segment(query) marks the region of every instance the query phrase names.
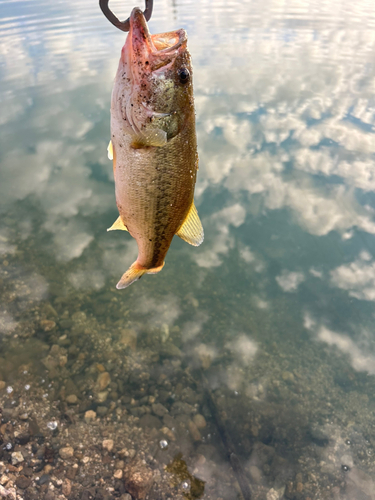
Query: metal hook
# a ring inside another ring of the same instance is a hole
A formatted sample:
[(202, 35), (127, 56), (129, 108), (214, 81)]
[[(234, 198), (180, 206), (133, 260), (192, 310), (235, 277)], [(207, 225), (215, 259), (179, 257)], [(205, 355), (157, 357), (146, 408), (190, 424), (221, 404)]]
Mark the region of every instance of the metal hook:
[[(106, 18), (115, 26), (119, 29), (125, 32), (128, 32), (130, 28), (130, 21), (129, 17), (126, 21), (121, 22), (113, 13), (109, 8), (108, 4), (110, 0), (99, 0), (99, 4), (102, 11)], [(145, 0), (145, 10), (143, 13), (147, 21), (151, 18), (153, 6), (153, 0)]]

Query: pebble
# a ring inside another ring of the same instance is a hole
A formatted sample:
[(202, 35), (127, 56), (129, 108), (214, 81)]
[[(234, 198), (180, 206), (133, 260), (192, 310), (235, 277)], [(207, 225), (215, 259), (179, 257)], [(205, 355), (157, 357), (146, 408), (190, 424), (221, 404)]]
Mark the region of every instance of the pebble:
[(198, 429), (205, 428), (207, 424), (206, 425), (206, 421), (203, 415), (199, 414), (195, 414), (193, 418), (193, 422), (194, 422)]
[(201, 440), (201, 436), (200, 432), (195, 423), (191, 420), (189, 420), (188, 424), (188, 428), (191, 435), (194, 441), (199, 441)]
[(282, 372), (282, 379), (285, 381), (290, 382), (294, 382), (294, 377), (293, 373), (287, 371), (283, 371), (285, 372)]
[(38, 481), (37, 479), (37, 484), (41, 486), (50, 482), (50, 476), (47, 474), (43, 474), (39, 479)]
[(160, 403), (154, 403), (156, 404), (152, 404), (152, 410), (154, 414), (160, 417), (163, 417), (164, 415), (169, 413), (167, 409)]
[(97, 384), (97, 388), (100, 392), (105, 390), (108, 386), (110, 384), (111, 380), (110, 374), (107, 372), (103, 372), (98, 375), (96, 386)]
[(0, 380), (0, 390), (6, 389), (5, 388), (6, 386), (6, 382), (2, 380)]
[(173, 431), (167, 427), (163, 427), (161, 430), (162, 433), (170, 439), (168, 440), (175, 441), (176, 439), (176, 437)]
[(303, 483), (299, 482), (297, 482), (296, 487), (296, 492), (298, 493), (302, 493), (302, 492), (304, 488)]
[(66, 397), (66, 400), (69, 405), (70, 404), (76, 404), (78, 402), (78, 398), (75, 394), (71, 394)]
[(279, 495), (275, 489), (273, 488), (272, 488), (267, 492), (266, 499), (269, 500), (279, 500)]
[(108, 396), (108, 391), (102, 391), (98, 393), (96, 398), (96, 402), (101, 403), (105, 402)]
[(253, 483), (254, 482), (256, 484), (261, 484), (262, 480), (262, 474), (260, 470), (257, 466), (253, 465), (249, 465), (247, 469), (250, 477)]
[(120, 338), (119, 340), (120, 344), (121, 344), (126, 347), (130, 347), (131, 350), (135, 350), (137, 345), (137, 333), (132, 329), (123, 329), (121, 332)]
[(40, 321), (40, 324), (42, 328), (45, 332), (48, 332), (52, 330), (56, 327), (56, 322), (52, 320), (49, 320), (45, 319)]
[(122, 479), (123, 475), (123, 471), (120, 469), (118, 469), (114, 472), (113, 477), (116, 479)]
[(29, 487), (32, 482), (32, 480), (22, 475), (17, 478), (15, 483), (17, 487), (21, 489), (25, 489)]
[(71, 492), (72, 488), (72, 485), (70, 480), (66, 478), (65, 478), (62, 484), (62, 492), (65, 496), (69, 496)]
[(102, 417), (106, 415), (108, 411), (108, 408), (105, 406), (98, 406), (96, 410), (97, 410), (97, 413), (99, 417)]
[(84, 419), (87, 424), (91, 423), (91, 421), (95, 420), (96, 416), (96, 412), (92, 410), (89, 410), (85, 412)]
[(9, 500), (16, 500), (16, 492), (15, 488), (10, 488), (6, 489), (2, 486), (0, 484), (0, 497)]
[(24, 458), (21, 452), (13, 452), (11, 455), (11, 460), (13, 465), (15, 465), (24, 461)]
[(73, 457), (74, 453), (74, 448), (69, 446), (67, 447), (60, 448), (59, 453), (60, 457), (64, 460)]
[(109, 452), (111, 452), (113, 449), (114, 445), (114, 441), (111, 439), (105, 439), (104, 441), (103, 439), (102, 445), (103, 449), (105, 449)]

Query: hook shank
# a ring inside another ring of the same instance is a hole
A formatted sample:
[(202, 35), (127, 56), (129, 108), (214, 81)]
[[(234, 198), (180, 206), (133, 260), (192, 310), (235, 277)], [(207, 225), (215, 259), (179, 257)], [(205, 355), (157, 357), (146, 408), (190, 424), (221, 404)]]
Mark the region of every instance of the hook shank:
[[(120, 21), (114, 14), (110, 9), (108, 5), (109, 0), (99, 0), (99, 4), (102, 11), (106, 18), (115, 26), (119, 29), (125, 32), (128, 32), (130, 28), (130, 22), (129, 18), (125, 21)], [(145, 0), (145, 7), (144, 16), (148, 22), (151, 17), (153, 6), (153, 0)]]

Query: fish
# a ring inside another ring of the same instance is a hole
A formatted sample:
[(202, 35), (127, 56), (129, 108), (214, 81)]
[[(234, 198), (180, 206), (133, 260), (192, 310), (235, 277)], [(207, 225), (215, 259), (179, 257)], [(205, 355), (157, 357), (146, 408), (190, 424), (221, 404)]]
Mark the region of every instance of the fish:
[(187, 48), (187, 35), (184, 29), (158, 34), (150, 34), (146, 20), (140, 8), (134, 8), (131, 13), (129, 32), (122, 50), (111, 97), (111, 140), (108, 147), (108, 155), (113, 161), (116, 200), (119, 216), (109, 230), (127, 230), (137, 243), (138, 255), (136, 260), (122, 276), (115, 288), (120, 289), (126, 288), (145, 274), (156, 274), (162, 270), (168, 250), (175, 234), (193, 246), (199, 246), (204, 240), (204, 231), (194, 201), (194, 192), (198, 169), (198, 161), (191, 57)]

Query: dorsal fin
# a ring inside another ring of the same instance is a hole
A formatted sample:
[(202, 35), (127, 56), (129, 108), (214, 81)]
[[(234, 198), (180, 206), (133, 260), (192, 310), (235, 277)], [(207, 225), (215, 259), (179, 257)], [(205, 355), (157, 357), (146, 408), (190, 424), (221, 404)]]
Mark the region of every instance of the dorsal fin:
[(194, 246), (199, 246), (203, 241), (204, 237), (204, 233), (202, 225), (196, 208), (193, 202), (187, 215), (182, 225), (179, 229), (176, 234), (182, 239), (188, 243)]
[(123, 230), (128, 231), (127, 227), (124, 224), (121, 219), (121, 216), (119, 216), (110, 228), (107, 229), (107, 231), (118, 230)]

